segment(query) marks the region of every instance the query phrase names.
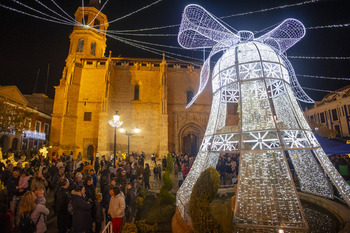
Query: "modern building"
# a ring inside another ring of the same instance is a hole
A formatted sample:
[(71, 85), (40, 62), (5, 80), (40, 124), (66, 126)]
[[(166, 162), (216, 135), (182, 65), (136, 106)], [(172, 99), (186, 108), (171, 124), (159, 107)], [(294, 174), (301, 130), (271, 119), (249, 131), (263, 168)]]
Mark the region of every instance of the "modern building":
[(203, 137), (209, 116), (211, 101), (211, 88), (210, 84), (193, 106), (188, 109), (185, 108), (198, 88), (201, 66), (196, 64), (185, 63), (166, 59), (166, 55), (161, 59), (130, 58), (122, 57), (112, 57), (110, 52), (108, 57), (105, 57), (106, 47), (106, 37), (104, 33), (108, 26), (107, 16), (102, 13), (98, 13), (98, 6), (90, 4), (87, 8), (78, 8), (75, 14), (75, 18), (79, 23), (85, 22), (95, 27), (83, 26), (77, 23), (70, 36), (70, 46), (65, 68), (59, 85), (55, 87), (55, 94), (50, 143), (58, 154), (72, 152), (76, 155), (80, 152), (85, 156), (92, 156), (98, 153), (108, 155), (113, 153), (114, 141), (114, 128), (107, 123), (112, 119), (117, 110), (124, 127), (129, 133), (137, 126), (141, 131), (130, 138), (117, 130), (116, 141), (117, 152), (126, 152), (129, 145), (131, 152), (139, 153), (143, 150), (146, 154), (155, 153), (164, 156), (168, 152), (177, 152), (196, 154)]
[(20, 108), (32, 113), (34, 115), (28, 120), (29, 124), (29, 129), (20, 134), (0, 132), (0, 146), (3, 152), (8, 152), (10, 151), (14, 153), (22, 151), (29, 152), (36, 152), (44, 145), (48, 145), (50, 136), (51, 114), (52, 112), (53, 100), (49, 98), (45, 95), (36, 93), (31, 95), (23, 95), (16, 86), (0, 86), (0, 99), (13, 108)]
[(350, 85), (337, 90), (333, 93), (327, 94), (321, 101), (317, 101), (314, 105), (308, 108), (305, 108), (304, 114), (310, 121), (314, 121), (318, 123), (324, 124), (327, 128), (332, 129), (337, 131), (339, 137), (350, 137)]

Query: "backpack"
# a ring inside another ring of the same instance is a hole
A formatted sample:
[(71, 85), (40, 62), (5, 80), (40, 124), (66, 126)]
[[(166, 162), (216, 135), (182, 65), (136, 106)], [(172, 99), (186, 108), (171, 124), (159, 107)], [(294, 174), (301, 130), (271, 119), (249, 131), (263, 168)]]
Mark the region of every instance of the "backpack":
[(40, 220), (41, 214), (39, 216), (35, 224), (31, 218), (31, 216), (32, 212), (29, 213), (26, 213), (22, 215), (21, 216), (19, 224), (20, 231), (23, 233), (34, 233), (36, 230), (36, 226)]

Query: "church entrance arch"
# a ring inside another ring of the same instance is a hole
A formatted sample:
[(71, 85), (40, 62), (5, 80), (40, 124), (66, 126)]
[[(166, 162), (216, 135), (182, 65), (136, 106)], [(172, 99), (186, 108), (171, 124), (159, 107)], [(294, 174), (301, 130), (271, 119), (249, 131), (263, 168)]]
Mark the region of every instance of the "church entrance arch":
[(2, 135), (0, 139), (0, 147), (2, 148), (2, 152), (8, 152), (9, 148), (9, 137), (6, 135)]
[(182, 127), (179, 134), (179, 141), (181, 153), (185, 153), (190, 154), (193, 156), (196, 156), (198, 151), (203, 137), (204, 131), (201, 127), (196, 124), (192, 123), (191, 123)]

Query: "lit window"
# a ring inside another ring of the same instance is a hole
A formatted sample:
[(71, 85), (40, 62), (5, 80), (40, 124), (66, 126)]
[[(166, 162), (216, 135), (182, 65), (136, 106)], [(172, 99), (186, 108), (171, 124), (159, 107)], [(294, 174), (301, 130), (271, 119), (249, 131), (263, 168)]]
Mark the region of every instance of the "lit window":
[(35, 130), (36, 132), (40, 132), (41, 126), (41, 122), (40, 121), (36, 121)]

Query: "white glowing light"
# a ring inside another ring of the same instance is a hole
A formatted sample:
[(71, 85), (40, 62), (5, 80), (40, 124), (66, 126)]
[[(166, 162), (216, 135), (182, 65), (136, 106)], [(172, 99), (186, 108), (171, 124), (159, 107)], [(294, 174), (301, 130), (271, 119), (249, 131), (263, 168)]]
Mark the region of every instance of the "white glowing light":
[(25, 132), (24, 130), (24, 135), (22, 135), (26, 138), (28, 138), (35, 139), (44, 140), (46, 139), (46, 135), (45, 133), (41, 133), (34, 131), (26, 130)]
[[(224, 52), (214, 67), (212, 76), (213, 98), (207, 127), (200, 150), (186, 179), (178, 191), (176, 205), (182, 217), (188, 220), (188, 205), (192, 189), (202, 171), (210, 166), (215, 167), (221, 153), (233, 152), (240, 153), (240, 164), (238, 188), (234, 218), (235, 226), (243, 228), (247, 225), (274, 229), (286, 227), (294, 232), (304, 231), (307, 227), (303, 212), (286, 159), (286, 151), (288, 152), (300, 182), (302, 191), (330, 198), (334, 196), (323, 170), (325, 170), (345, 200), (350, 204), (350, 188), (328, 159), (313, 134), (296, 100), (312, 102), (299, 85), (293, 68), (284, 53), (304, 36), (306, 28), (296, 19), (289, 19), (255, 40), (252, 32), (240, 31), (237, 35), (231, 32), (202, 7), (195, 5), (188, 5), (185, 10), (178, 38), (179, 44), (185, 48), (197, 48), (212, 47), (209, 57), (204, 63), (201, 73), (199, 91), (188, 106), (190, 106), (202, 91), (210, 78), (210, 58), (218, 52)], [(233, 126), (227, 124), (228, 103), (238, 103), (237, 113), (239, 122)], [(316, 162), (315, 155), (322, 166)]]

